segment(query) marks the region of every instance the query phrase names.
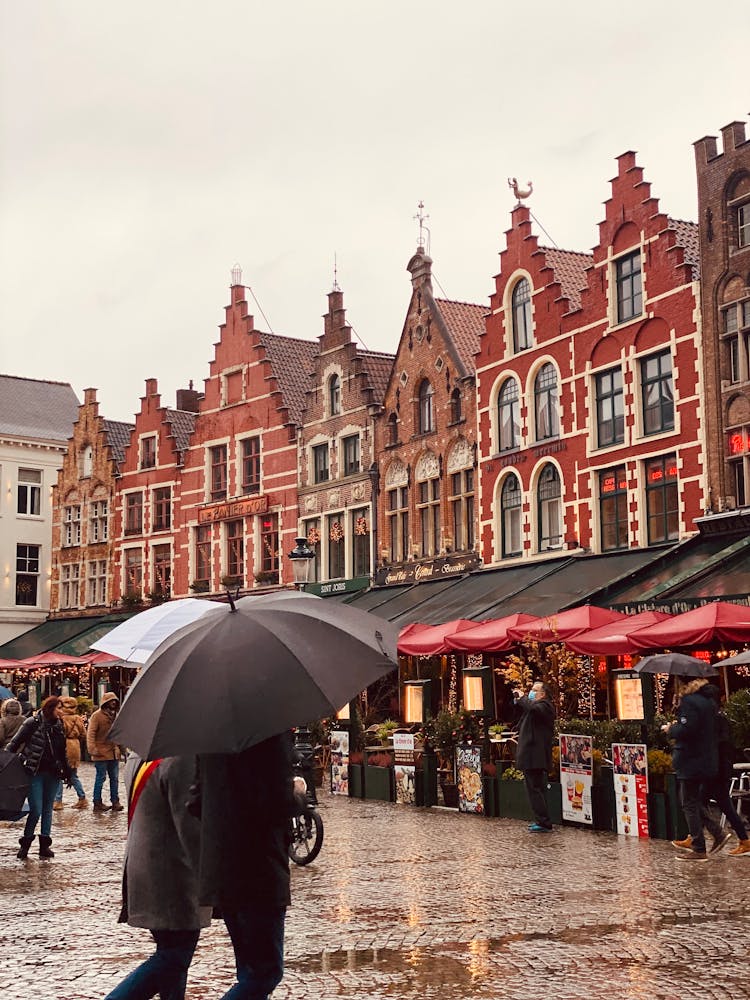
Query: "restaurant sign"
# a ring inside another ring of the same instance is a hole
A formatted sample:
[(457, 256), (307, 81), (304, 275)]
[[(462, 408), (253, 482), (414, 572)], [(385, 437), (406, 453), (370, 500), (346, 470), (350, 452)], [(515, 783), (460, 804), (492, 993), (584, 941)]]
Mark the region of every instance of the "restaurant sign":
[(251, 515), (266, 513), (268, 509), (268, 496), (259, 496), (234, 501), (217, 503), (200, 509), (198, 513), (198, 523), (214, 522)]
[(401, 563), (379, 568), (375, 575), (375, 586), (381, 586), (412, 584), (425, 581), (436, 580), (448, 576), (468, 573), (478, 568), (481, 561), (477, 552), (455, 554), (426, 561)]

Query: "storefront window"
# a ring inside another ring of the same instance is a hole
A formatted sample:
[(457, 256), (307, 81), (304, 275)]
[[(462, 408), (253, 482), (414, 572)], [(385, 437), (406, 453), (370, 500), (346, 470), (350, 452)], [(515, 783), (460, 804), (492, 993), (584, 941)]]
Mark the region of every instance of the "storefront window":
[(370, 511), (368, 507), (355, 509), (352, 513), (353, 531), (353, 576), (359, 576), (369, 575), (371, 571), (371, 538)]
[(627, 501), (627, 480), (625, 466), (621, 466), (599, 473), (599, 496), (602, 551), (626, 548), (628, 544)]
[(342, 522), (344, 514), (341, 513), (327, 516), (328, 552), (328, 579), (344, 578), (345, 574), (345, 534)]
[(646, 462), (646, 488), (648, 531), (648, 544), (654, 544), (674, 540), (679, 537), (679, 506), (676, 456), (673, 454)]

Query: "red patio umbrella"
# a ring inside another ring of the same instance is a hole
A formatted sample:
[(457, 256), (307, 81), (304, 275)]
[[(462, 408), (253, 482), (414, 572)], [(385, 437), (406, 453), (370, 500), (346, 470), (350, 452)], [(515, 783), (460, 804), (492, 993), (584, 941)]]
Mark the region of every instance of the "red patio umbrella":
[(630, 633), (672, 617), (664, 612), (645, 611), (628, 617), (623, 621), (617, 620), (583, 633), (566, 641), (566, 645), (577, 653), (592, 655), (615, 655), (633, 653), (638, 648), (630, 642)]
[(739, 643), (750, 642), (750, 607), (726, 602), (714, 602), (673, 617), (669, 620), (640, 629), (631, 634), (630, 638), (636, 649), (652, 649), (703, 646), (718, 642), (729, 643)]
[(90, 665), (104, 665), (122, 662), (122, 658), (113, 654), (102, 651), (93, 651), (83, 655), (82, 659)]
[(89, 661), (84, 657), (78, 657), (53, 651), (49, 651), (28, 657), (18, 661), (19, 665), (28, 666), (54, 666), (77, 665), (86, 665)]
[(508, 635), (508, 628), (515, 626), (527, 625), (540, 620), (535, 616), (524, 614), (514, 614), (498, 619), (494, 619), (479, 623), (473, 623), (473, 626), (446, 636), (446, 646), (450, 649), (463, 652), (499, 652), (511, 648), (515, 643)]
[(0, 659), (0, 669), (12, 669), (18, 666), (22, 661), (14, 659)]
[(404, 627), (399, 636), (397, 648), (400, 655), (436, 655), (450, 651), (445, 642), (447, 635), (477, 625), (474, 621), (463, 619), (456, 619), (440, 625), (428, 625), (420, 623), (413, 623)]
[(554, 615), (540, 618), (529, 626), (522, 625), (508, 628), (509, 638), (519, 641), (527, 639), (542, 642), (553, 642), (566, 640), (581, 633), (611, 622), (621, 620), (627, 617), (621, 613), (591, 605), (583, 605)]

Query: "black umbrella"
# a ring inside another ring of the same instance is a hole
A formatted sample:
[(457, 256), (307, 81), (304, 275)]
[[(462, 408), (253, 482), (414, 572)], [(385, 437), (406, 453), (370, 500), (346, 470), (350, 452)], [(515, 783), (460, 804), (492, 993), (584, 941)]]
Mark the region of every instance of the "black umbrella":
[(274, 598), (243, 598), (220, 615), (213, 614), (180, 629), (160, 645), (129, 690), (109, 737), (133, 748), (144, 758), (196, 753), (235, 753), (291, 728), (333, 714), (373, 682), (396, 668), (398, 628), (374, 615), (316, 597), (294, 593)]
[(750, 663), (750, 650), (748, 650), (730, 657), (729, 657), (721, 661), (723, 666), (728, 666), (741, 665)]
[(30, 782), (30, 776), (22, 764), (18, 756), (10, 751), (0, 750), (0, 820), (16, 820), (22, 817), (22, 808), (28, 793)]
[(642, 658), (633, 669), (637, 672), (651, 674), (663, 674), (687, 677), (695, 677), (700, 678), (718, 675), (718, 668), (701, 659), (676, 652), (668, 653), (649, 655)]

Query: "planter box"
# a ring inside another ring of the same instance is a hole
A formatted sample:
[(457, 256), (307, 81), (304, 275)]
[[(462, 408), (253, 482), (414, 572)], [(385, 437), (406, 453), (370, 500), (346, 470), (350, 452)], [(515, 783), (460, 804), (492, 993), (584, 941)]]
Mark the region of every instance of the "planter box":
[(364, 765), (360, 764), (349, 764), (348, 768), (349, 786), (349, 797), (361, 798), (365, 798), (364, 783)]
[(667, 827), (669, 839), (685, 839), (688, 834), (688, 828), (679, 802), (678, 783), (676, 776), (672, 773), (666, 775), (666, 794), (668, 802), (667, 811)]
[(364, 764), (364, 797), (370, 800), (387, 801), (391, 802), (395, 801), (394, 775), (393, 767), (372, 767)]
[(503, 818), (511, 818), (532, 822), (534, 817), (529, 804), (524, 781), (496, 779), (496, 802), (497, 810), (496, 815)]
[(555, 825), (562, 825), (562, 786), (560, 782), (549, 781), (547, 791), (547, 803), (551, 822)]
[(662, 792), (649, 792), (647, 796), (649, 831), (650, 837), (654, 839), (672, 839), (669, 835), (668, 812), (668, 801), (666, 793)]

